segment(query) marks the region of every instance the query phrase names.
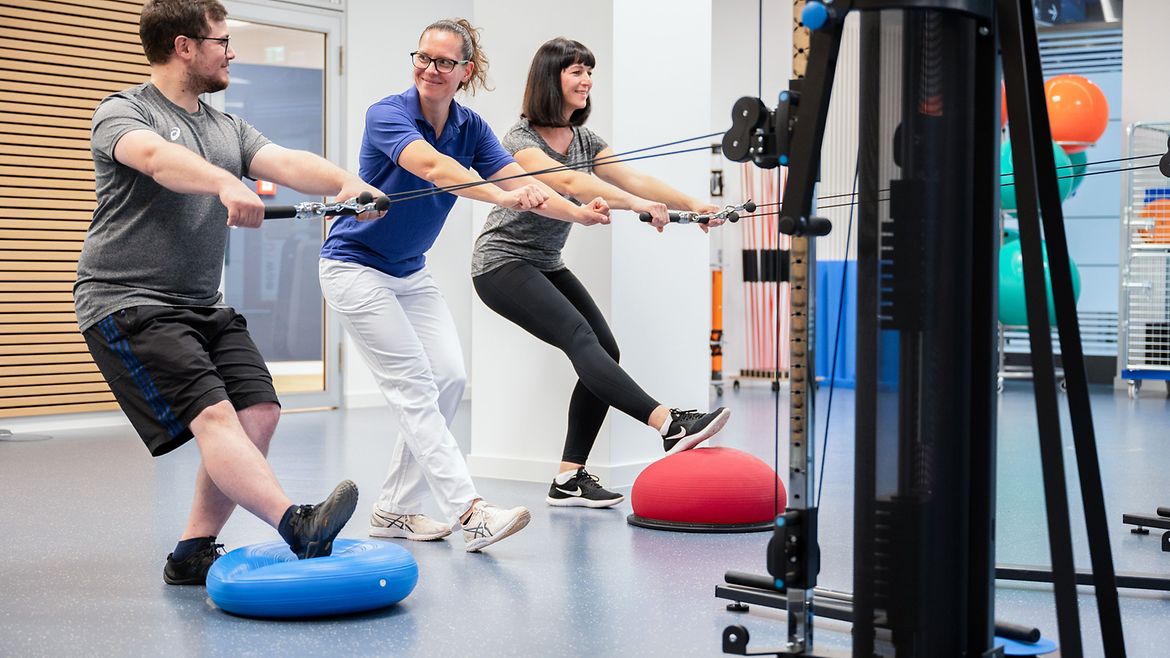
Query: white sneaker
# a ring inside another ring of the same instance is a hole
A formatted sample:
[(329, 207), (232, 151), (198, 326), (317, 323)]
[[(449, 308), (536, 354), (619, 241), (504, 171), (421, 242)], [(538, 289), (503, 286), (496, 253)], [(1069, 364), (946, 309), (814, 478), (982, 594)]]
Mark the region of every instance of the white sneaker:
[(443, 538), (452, 533), (452, 526), (430, 518), (422, 514), (405, 515), (384, 512), (376, 504), (370, 517), (369, 535), (373, 537), (386, 538), (402, 538), (419, 541), (429, 541)]
[(462, 523), (463, 534), (466, 542), (466, 552), (476, 552), (519, 531), (529, 523), (531, 516), (529, 510), (524, 507), (504, 509), (481, 500), (474, 504), (471, 513), (466, 522)]

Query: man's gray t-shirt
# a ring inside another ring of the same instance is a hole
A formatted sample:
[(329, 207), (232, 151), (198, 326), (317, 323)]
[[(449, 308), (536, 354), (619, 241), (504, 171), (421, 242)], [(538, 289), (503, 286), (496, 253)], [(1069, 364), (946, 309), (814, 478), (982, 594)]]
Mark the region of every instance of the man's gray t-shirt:
[[(511, 261), (522, 260), (530, 263), (541, 271), (553, 271), (565, 268), (561, 254), (573, 223), (547, 218), (532, 212), (496, 207), (491, 211), (474, 249), (471, 272), (472, 276), (477, 276)], [(551, 148), (529, 123), (527, 119), (521, 119), (505, 135), (501, 143), (511, 155), (528, 148), (539, 148), (558, 163), (575, 165), (588, 163), (573, 169), (586, 174), (593, 172), (592, 161), (608, 146), (599, 136), (582, 126), (572, 128), (573, 136), (566, 154), (562, 154)], [(580, 201), (566, 196), (570, 201), (580, 206)]]
[(227, 238), (227, 211), (216, 196), (183, 194), (168, 190), (146, 175), (116, 161), (113, 155), (118, 140), (130, 131), (146, 129), (185, 147), (236, 176), (246, 175), (253, 156), (270, 141), (243, 119), (217, 111), (200, 101), (198, 111), (191, 113), (169, 101), (152, 83), (146, 83), (106, 97), (96, 109), (92, 120), (91, 149), (94, 162), (97, 206), (80, 255), (74, 295), (78, 323), (82, 331), (117, 310), (138, 305), (197, 306), (222, 306), (219, 289)]

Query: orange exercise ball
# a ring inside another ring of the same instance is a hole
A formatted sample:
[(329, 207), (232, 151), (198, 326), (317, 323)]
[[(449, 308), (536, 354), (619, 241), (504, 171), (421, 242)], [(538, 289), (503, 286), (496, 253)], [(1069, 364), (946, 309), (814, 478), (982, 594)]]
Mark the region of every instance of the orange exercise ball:
[(1001, 95), (1000, 114), (1001, 132), (1006, 125), (1008, 118), (1008, 111), (1006, 97), (1006, 90), (1004, 84), (1001, 82)]
[(1069, 154), (1082, 151), (1093, 145), (1103, 134), (1107, 126), (1109, 115), (1108, 104), (1104, 94), (1098, 86), (1083, 76), (1071, 74), (1054, 76), (1045, 82), (1047, 106), (1053, 139)]
[(1139, 235), (1146, 243), (1163, 244), (1170, 244), (1170, 198), (1158, 198), (1146, 204), (1137, 214), (1143, 218), (1153, 220), (1153, 227), (1137, 229)]

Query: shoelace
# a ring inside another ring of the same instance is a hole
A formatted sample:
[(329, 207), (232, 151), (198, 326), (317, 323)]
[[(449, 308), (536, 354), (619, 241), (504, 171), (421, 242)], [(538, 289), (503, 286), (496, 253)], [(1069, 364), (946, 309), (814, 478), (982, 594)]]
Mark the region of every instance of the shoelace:
[(224, 544), (215, 543), (210, 545), (194, 554), (198, 559), (200, 563), (210, 563), (221, 557), (225, 554)]
[(672, 419), (677, 422), (687, 422), (699, 419), (705, 414), (699, 412), (695, 409), (685, 410), (675, 409), (671, 409)]
[(599, 477), (587, 472), (584, 468), (580, 468), (576, 476), (578, 479), (578, 486), (580, 487), (601, 488), (599, 482)]

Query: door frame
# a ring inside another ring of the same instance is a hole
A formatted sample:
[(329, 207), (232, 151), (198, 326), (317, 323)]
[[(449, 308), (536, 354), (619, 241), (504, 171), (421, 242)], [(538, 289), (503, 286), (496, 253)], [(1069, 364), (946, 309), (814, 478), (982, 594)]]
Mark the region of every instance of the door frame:
[[(339, 166), (346, 168), (344, 59), (345, 27), (344, 6), (329, 9), (272, 0), (224, 0), (223, 4), (228, 11), (228, 18), (287, 28), (313, 31), (325, 34), (324, 95), (324, 140), (325, 158)], [(327, 307), (322, 299), (323, 329), (324, 391), (284, 393), (280, 396), (283, 409), (287, 411), (340, 407), (344, 394), (344, 379), (341, 367), (343, 331), (337, 318)], [(222, 109), (223, 97), (222, 92), (212, 96), (212, 105)]]

